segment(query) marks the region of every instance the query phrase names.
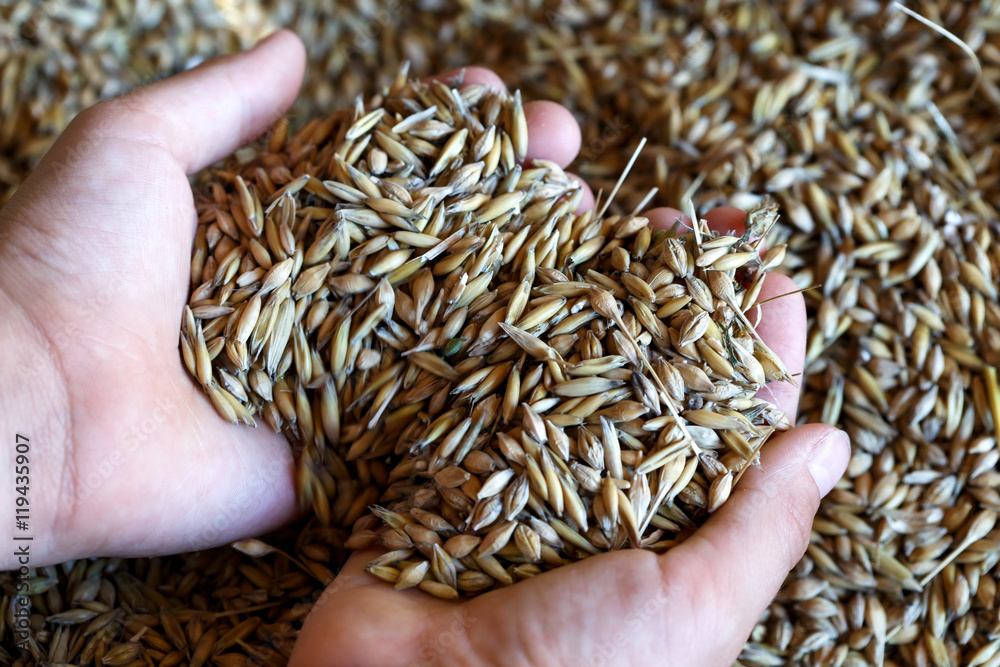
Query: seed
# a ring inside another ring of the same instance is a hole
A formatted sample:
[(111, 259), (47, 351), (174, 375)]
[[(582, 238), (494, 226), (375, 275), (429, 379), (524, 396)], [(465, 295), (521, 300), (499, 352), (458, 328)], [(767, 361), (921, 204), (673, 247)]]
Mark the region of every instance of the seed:
[(458, 597), (458, 592), (455, 588), (442, 583), (428, 580), (424, 580), (418, 584), (420, 589), (438, 598), (446, 600), (454, 599)]
[(430, 565), (428, 561), (416, 561), (411, 563), (402, 569), (395, 583), (395, 588), (399, 590), (412, 587), (421, 583), (427, 575)]

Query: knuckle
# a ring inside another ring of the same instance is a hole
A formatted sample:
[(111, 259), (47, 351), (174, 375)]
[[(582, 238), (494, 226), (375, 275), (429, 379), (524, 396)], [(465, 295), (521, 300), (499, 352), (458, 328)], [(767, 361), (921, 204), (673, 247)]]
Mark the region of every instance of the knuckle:
[[(147, 149), (169, 154), (163, 139), (162, 127), (172, 121), (158, 109), (140, 99), (133, 99), (126, 95), (100, 102), (79, 113), (69, 125), (66, 134), (73, 146), (72, 151), (77, 158), (113, 154), (119, 162), (122, 155), (135, 155), (135, 151), (146, 150), (147, 158), (154, 154)], [(121, 153), (123, 145), (127, 152)]]
[(149, 134), (150, 121), (157, 123), (162, 121), (160, 114), (139, 99), (132, 97), (133, 92), (122, 96), (102, 101), (86, 109), (76, 116), (70, 126), (76, 132), (84, 137), (95, 138), (110, 138), (115, 137), (145, 139)]
[(690, 618), (709, 636), (714, 632), (717, 617), (714, 613), (706, 615), (698, 612), (711, 605), (705, 605), (706, 600), (719, 600), (724, 592), (717, 590), (718, 580), (714, 577), (702, 577), (692, 576), (704, 569), (704, 562), (694, 559), (687, 550), (677, 550), (668, 553), (667, 557), (660, 558), (656, 561), (660, 569), (659, 577), (650, 579), (657, 582), (665, 600), (669, 602), (670, 614), (662, 614), (663, 630), (669, 636), (675, 618)]
[(112, 126), (122, 119), (125, 114), (118, 99), (112, 99), (99, 102), (84, 110), (75, 117), (71, 124), (75, 130), (89, 132), (97, 130), (103, 131)]

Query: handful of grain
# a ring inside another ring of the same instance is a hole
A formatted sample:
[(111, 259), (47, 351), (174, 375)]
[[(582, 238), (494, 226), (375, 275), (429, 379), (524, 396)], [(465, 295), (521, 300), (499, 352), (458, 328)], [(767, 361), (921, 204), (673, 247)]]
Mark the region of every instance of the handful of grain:
[(759, 239), (776, 217), (771, 207), (753, 212), (745, 236), (718, 236), (701, 223), (686, 237), (652, 230), (643, 216), (578, 214), (579, 188), (556, 164), (539, 159), (523, 166), (528, 132), (520, 97), (475, 86), (454, 90), (441, 83), (407, 82), (404, 72), (371, 102), (310, 122), (292, 136), (280, 123), (264, 152), (233, 170), (214, 170), (195, 196), (200, 217), (192, 262), (192, 292), (182, 320), (181, 347), (184, 362), (224, 419), (254, 425), (257, 418), (287, 435), (298, 455), (298, 494), (322, 521), (354, 526), (353, 549), (379, 541), (389, 552), (370, 563), (369, 572), (402, 588), (417, 586), (441, 598), (481, 592), (602, 551), (629, 546), (662, 550), (678, 542), (723, 503), (768, 436), (788, 421), (755, 393), (765, 382), (789, 379), (779, 359), (758, 339), (748, 318), (768, 267), (780, 261), (783, 247), (758, 255)]

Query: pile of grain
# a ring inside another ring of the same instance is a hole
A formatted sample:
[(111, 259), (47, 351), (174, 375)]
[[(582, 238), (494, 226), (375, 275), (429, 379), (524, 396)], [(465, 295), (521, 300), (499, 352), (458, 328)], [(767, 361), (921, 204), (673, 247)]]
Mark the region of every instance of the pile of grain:
[[(149, 1), (132, 12), (95, 2), (86, 13), (57, 2), (44, 40), (22, 40), (15, 56), (0, 57), (0, 180), (14, 185), (71, 113), (89, 101), (144, 80), (129, 70), (123, 44), (145, 54), (156, 75), (173, 71), (193, 56), (233, 50), (274, 25), (288, 25), (307, 38), (313, 62), (305, 97), (319, 101), (308, 113), (346, 106), (356, 93), (390, 79), (402, 59), (411, 58), (417, 75), (471, 62), (491, 66), (529, 99), (555, 98), (579, 113), (585, 129), (581, 162), (572, 168), (608, 191), (641, 135), (651, 140), (616, 201), (628, 213), (654, 185), (664, 205), (692, 195), (700, 212), (723, 202), (751, 208), (769, 194), (781, 205), (787, 270), (803, 287), (820, 282), (824, 289), (809, 294), (810, 342), (801, 420), (834, 422), (850, 432), (855, 450), (848, 475), (823, 505), (809, 550), (754, 633), (740, 661), (746, 665), (813, 664), (998, 664), (997, 531), (968, 535), (999, 507), (996, 430), (1000, 258), (997, 254), (998, 172), (996, 107), (1000, 101), (1000, 6), (996, 3), (913, 2), (911, 8), (957, 36), (979, 55), (984, 76), (972, 95), (977, 70), (958, 46), (884, 2), (592, 2), (449, 3), (445, 2), (337, 4), (335, 21), (319, 17), (311, 4), (285, 1), (226, 3), (197, 15), (173, 3)], [(342, 554), (343, 535), (310, 521), (266, 538), (295, 560), (255, 542), (239, 545), (250, 557), (230, 549), (147, 561), (79, 562), (37, 571), (35, 598), (38, 658), (79, 662), (81, 645), (113, 650), (207, 655), (219, 638), (218, 655), (252, 655), (265, 664), (283, 664), (302, 618)], [(0, 6), (15, 37), (31, 13)], [(81, 623), (70, 620), (81, 607), (99, 614)], [(70, 613), (46, 622), (42, 615)]]
[(735, 481), (775, 430), (789, 427), (783, 415), (756, 395), (766, 382), (791, 379), (743, 313), (752, 310), (768, 266), (780, 263), (785, 246), (757, 249), (777, 220), (772, 206), (751, 214), (750, 231), (739, 237), (714, 234), (700, 224), (684, 237), (651, 230), (648, 219), (636, 214), (605, 217), (593, 210), (578, 214), (581, 188), (554, 163), (537, 159), (521, 166), (527, 149), (527, 124), (521, 98), (477, 85), (454, 90), (441, 82), (407, 82), (404, 72), (370, 103), (310, 122), (291, 137), (282, 124), (252, 161), (208, 174), (196, 197), (199, 223), (192, 258), (192, 291), (182, 319), (181, 351), (188, 369), (225, 420), (255, 425), (254, 414), (287, 437), (298, 453), (298, 494), (323, 523), (353, 525), (350, 549), (374, 543), (373, 516), (360, 516), (371, 503), (389, 529), (378, 538), (389, 552), (369, 564), (369, 571), (401, 588), (416, 586), (442, 598), (481, 592), (593, 554), (627, 546), (665, 551), (726, 501)]

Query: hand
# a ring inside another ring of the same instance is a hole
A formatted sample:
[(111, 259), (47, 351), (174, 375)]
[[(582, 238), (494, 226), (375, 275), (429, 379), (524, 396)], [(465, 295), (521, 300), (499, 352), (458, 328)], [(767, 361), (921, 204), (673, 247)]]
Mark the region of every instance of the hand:
[[(466, 601), (441, 601), (417, 590), (397, 591), (363, 571), (377, 548), (355, 553), (313, 608), (297, 640), (290, 667), (330, 665), (531, 664), (574, 665), (652, 664), (707, 667), (732, 665), (758, 619), (808, 545), (812, 521), (821, 497), (830, 491), (844, 472), (851, 452), (846, 435), (830, 426), (801, 426), (772, 439), (762, 450), (761, 466), (749, 469), (723, 507), (687, 541), (662, 556), (634, 549), (602, 554)], [(763, 304), (757, 331), (793, 375), (802, 372), (806, 335), (804, 299), (797, 293)], [(558, 114), (541, 134), (537, 125), (529, 128), (529, 153), (567, 164), (565, 146), (580, 133), (575, 122)], [(783, 410), (794, 424), (799, 388), (786, 382), (766, 386), (760, 393)], [(715, 230), (743, 232), (744, 212), (725, 206), (705, 215)], [(763, 285), (760, 301), (795, 291), (796, 285), (786, 276), (770, 274)], [(655, 228), (671, 228), (682, 213), (661, 207), (646, 213)]]
[[(248, 52), (220, 59), (86, 110), (74, 120), (12, 200), (0, 212), (0, 375), (7, 382), (0, 392), (0, 430), (13, 440), (15, 431), (30, 438), (32, 567), (95, 555), (141, 556), (202, 549), (273, 529), (296, 516), (292, 455), (284, 437), (262, 427), (255, 430), (225, 424), (185, 372), (178, 351), (181, 312), (188, 296), (191, 251), (196, 215), (188, 177), (267, 131), (292, 106), (303, 77), (306, 53), (293, 34), (280, 31)], [(526, 104), (526, 113), (537, 133), (532, 147), (565, 166), (580, 148), (579, 130), (565, 109), (548, 101)], [(440, 78), (504, 86), (493, 72), (472, 68), (446, 73)], [(14, 481), (13, 455), (0, 461), (1, 479)], [(13, 555), (0, 556), (0, 570), (17, 566)], [(560, 126), (565, 132), (538, 136), (538, 128)], [(594, 201), (588, 188), (584, 206)]]
[[(223, 158), (268, 129), (290, 107), (299, 90), (305, 63), (304, 47), (294, 35), (282, 31), (245, 53), (220, 59), (84, 111), (72, 123), (0, 214), (0, 375), (6, 383), (0, 392), (0, 431), (13, 440), (15, 431), (30, 437), (32, 566), (100, 555), (139, 556), (200, 549), (275, 528), (296, 516), (292, 457), (285, 438), (264, 427), (254, 430), (225, 424), (185, 372), (178, 351), (180, 317), (188, 294), (195, 211), (188, 176)], [(12, 454), (0, 462), (4, 483), (14, 479)], [(14, 565), (7, 553), (0, 560), (0, 570)]]

